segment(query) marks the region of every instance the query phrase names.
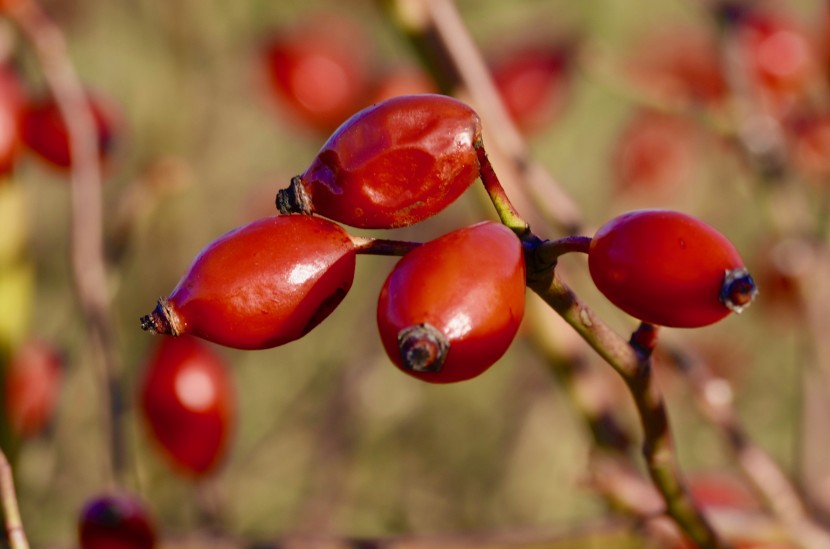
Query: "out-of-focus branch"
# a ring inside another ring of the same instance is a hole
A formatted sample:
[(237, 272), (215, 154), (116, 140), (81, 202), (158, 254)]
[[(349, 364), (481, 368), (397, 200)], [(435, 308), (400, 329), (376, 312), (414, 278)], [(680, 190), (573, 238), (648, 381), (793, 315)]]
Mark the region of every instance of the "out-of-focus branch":
[(108, 426), (111, 463), (114, 477), (119, 478), (124, 472), (124, 445), (120, 422), (123, 409), (119, 376), (119, 356), (115, 346), (103, 250), (102, 207), (102, 180), (94, 118), (87, 101), (84, 89), (74, 69), (63, 34), (34, 0), (16, 0), (8, 9), (9, 15), (31, 45), (50, 91), (54, 97), (67, 127), (71, 156), (71, 264), (76, 294), (86, 322), (93, 359), (101, 364), (107, 402), (105, 415)]
[(830, 549), (830, 534), (810, 517), (800, 496), (788, 478), (775, 461), (747, 435), (733, 406), (732, 389), (728, 382), (713, 375), (701, 360), (689, 353), (675, 352), (673, 357), (679, 371), (684, 375), (693, 391), (700, 410), (715, 427), (719, 429), (741, 469), (774, 514), (788, 532), (790, 538), (804, 548), (815, 549)]
[(2, 504), (5, 530), (10, 549), (28, 549), (29, 545), (27, 539), (23, 526), (18, 506), (13, 477), (12, 470), (4, 452), (0, 449), (0, 504)]
[(568, 234), (579, 233), (582, 222), (580, 209), (557, 181), (531, 156), (525, 140), (513, 122), (494, 84), (487, 65), (460, 16), (453, 0), (384, 0), (382, 4), (396, 23), (410, 38), (439, 83), (446, 83), (448, 89), (460, 84), (474, 103), (482, 119), (490, 155), (498, 166), (506, 192), (510, 195), (516, 208), (524, 214), (531, 227), (540, 227), (552, 223)]

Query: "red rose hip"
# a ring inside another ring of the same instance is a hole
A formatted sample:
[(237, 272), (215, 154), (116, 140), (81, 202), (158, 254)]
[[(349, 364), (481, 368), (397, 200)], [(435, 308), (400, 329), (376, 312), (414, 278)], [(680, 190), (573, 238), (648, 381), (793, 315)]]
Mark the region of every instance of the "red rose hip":
[(177, 335), (190, 334), (225, 346), (242, 349), (262, 349), (275, 347), (300, 338), (324, 320), (342, 300), (352, 285), (355, 269), (355, 246), (349, 235), (338, 225), (322, 218), (296, 215), (286, 215), (264, 218), (233, 230), (218, 238), (201, 251), (169, 297), (160, 299), (154, 312), (142, 318), (142, 328), (157, 333)]
[(130, 494), (119, 493), (96, 497), (86, 503), (80, 515), (78, 529), (80, 549), (152, 549), (155, 545), (156, 536), (154, 527), (147, 511), (139, 500)]
[[(53, 97), (32, 99), (24, 108), (21, 123), (21, 138), (24, 145), (39, 157), (61, 170), (68, 170), (72, 162), (68, 130), (58, 105)], [(120, 124), (120, 116), (112, 102), (100, 95), (89, 93), (87, 99), (95, 127), (99, 157), (103, 161), (110, 157), (113, 150)]]
[(14, 354), (5, 373), (4, 388), (4, 400), (6, 416), (13, 431), (20, 437), (32, 437), (41, 432), (52, 418), (59, 398), (63, 377), (63, 360), (58, 351), (49, 343), (39, 340), (30, 340), (23, 344)]
[(140, 408), (151, 434), (177, 469), (197, 477), (210, 473), (218, 466), (224, 456), (235, 425), (236, 401), (233, 385), (224, 360), (206, 343), (193, 337), (184, 336), (175, 338), (162, 338), (146, 366), (140, 392)]
[(327, 16), (317, 16), (293, 28), (275, 35), (264, 44), (262, 56), (270, 90), (292, 116), (315, 129), (328, 133), (335, 129), (354, 112), (365, 105), (370, 91), (369, 62), (369, 49), (362, 29), (346, 19)]
[(701, 327), (722, 319), (732, 311), (739, 312), (752, 301), (756, 293), (755, 285), (735, 247), (718, 231), (692, 216), (668, 210), (637, 210), (618, 216), (601, 227), (593, 238), (589, 250), (589, 270), (595, 285), (616, 306), (642, 322), (671, 327)]
[(524, 312), (525, 296), (525, 267), (520, 241), (510, 229), (493, 222), (483, 222), (448, 234), (414, 249), (402, 258), (386, 280), (379, 298), (377, 317), (381, 340), (390, 359), (405, 372), (422, 380), (437, 383), (449, 383), (473, 378), (484, 372), (503, 355), (515, 337)]
[(316, 213), (351, 226), (365, 228), (388, 228), (406, 226), (430, 217), (447, 207), (478, 178), (479, 164), (475, 147), (481, 143), (481, 127), (479, 117), (471, 107), (451, 97), (432, 94), (421, 94), (395, 97), (360, 111), (343, 124), (327, 141), (304, 173), (292, 179), (291, 186), (278, 192), (277, 205), (281, 212)]

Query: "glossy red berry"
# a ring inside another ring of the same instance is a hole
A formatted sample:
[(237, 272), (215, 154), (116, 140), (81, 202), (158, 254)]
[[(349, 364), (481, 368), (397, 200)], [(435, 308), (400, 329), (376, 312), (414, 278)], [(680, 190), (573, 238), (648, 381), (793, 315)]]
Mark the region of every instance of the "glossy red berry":
[(138, 499), (128, 494), (120, 493), (97, 497), (87, 502), (81, 513), (78, 526), (80, 549), (152, 549), (155, 545), (156, 537), (154, 525), (146, 509)]
[(562, 111), (570, 90), (570, 86), (573, 48), (571, 44), (546, 46), (533, 45), (517, 49), (499, 59), (492, 64), (491, 70), (495, 85), (508, 111), (519, 128), (528, 133), (542, 130), (550, 124)]
[(422, 380), (437, 383), (449, 383), (473, 378), (484, 372), (503, 355), (515, 337), (524, 312), (525, 296), (525, 266), (520, 242), (514, 233), (502, 225), (492, 222), (483, 222), (448, 234), (414, 249), (402, 258), (387, 278), (379, 298), (377, 318), (381, 340), (390, 359), (403, 371)]
[[(21, 137), (25, 146), (39, 157), (56, 167), (65, 170), (71, 166), (71, 155), (68, 132), (57, 103), (52, 96), (30, 100), (25, 106), (21, 123)], [(99, 156), (102, 162), (107, 160), (112, 154), (120, 124), (120, 116), (114, 104), (99, 94), (89, 93), (87, 98), (97, 134)]]
[(189, 336), (162, 338), (147, 363), (140, 390), (140, 408), (151, 434), (177, 469), (196, 477), (210, 473), (219, 465), (224, 457), (235, 426), (236, 400), (233, 383), (224, 360), (206, 342)]
[(369, 75), (368, 48), (361, 29), (342, 18), (320, 17), (274, 36), (264, 46), (262, 54), (271, 91), (286, 108), (288, 114), (317, 130), (331, 132), (356, 111), (364, 106), (372, 83)]
[(31, 437), (41, 432), (52, 418), (58, 402), (63, 378), (63, 359), (52, 345), (40, 340), (30, 340), (25, 343), (15, 352), (5, 373), (4, 388), (5, 413), (13, 432), (22, 437)]
[(475, 181), (480, 171), (476, 147), (481, 142), (481, 127), (478, 115), (472, 108), (457, 100), (444, 95), (424, 94), (395, 97), (359, 112), (342, 125), (329, 139), (303, 174), (294, 178), (289, 188), (278, 191), (277, 204), (281, 212), (316, 213), (351, 226), (366, 228), (389, 228), (410, 225), (438, 213), (450, 204)]
[(142, 319), (142, 329), (160, 333), (178, 335), (190, 334), (225, 346), (243, 349), (262, 349), (275, 347), (302, 337), (326, 318), (343, 299), (351, 286), (355, 270), (355, 246), (349, 235), (338, 225), (322, 218), (296, 215), (286, 215), (264, 218), (233, 230), (218, 238), (201, 251), (169, 297), (161, 299), (154, 312)]
[(755, 285), (735, 247), (718, 231), (692, 216), (668, 210), (638, 210), (615, 217), (598, 230), (589, 247), (589, 270), (595, 285), (611, 302), (630, 315), (646, 323), (674, 327), (699, 327), (714, 323), (734, 311), (738, 312), (752, 301), (756, 292)]

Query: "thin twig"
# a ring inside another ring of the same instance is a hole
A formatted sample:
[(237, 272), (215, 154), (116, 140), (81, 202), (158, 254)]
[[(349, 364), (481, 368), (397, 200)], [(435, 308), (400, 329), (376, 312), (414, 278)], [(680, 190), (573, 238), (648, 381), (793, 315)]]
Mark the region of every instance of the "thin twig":
[(102, 180), (94, 118), (87, 101), (84, 89), (71, 61), (63, 34), (34, 0), (21, 0), (11, 3), (9, 14), (33, 48), (50, 91), (54, 97), (67, 128), (71, 155), (71, 262), (76, 294), (84, 315), (94, 360), (100, 364), (107, 403), (105, 416), (109, 434), (110, 455), (113, 479), (118, 479), (124, 472), (124, 443), (120, 423), (123, 412), (119, 374), (119, 357), (115, 345), (103, 250), (102, 205)]
[(22, 523), (17, 501), (12, 470), (4, 452), (0, 448), (0, 503), (2, 504), (6, 535), (11, 549), (29, 549), (29, 544)]
[(743, 472), (787, 531), (791, 539), (804, 548), (813, 549), (830, 549), (830, 534), (810, 517), (800, 495), (777, 463), (748, 436), (739, 419), (733, 405), (733, 392), (729, 382), (713, 375), (704, 362), (689, 353), (677, 351), (672, 353), (674, 361), (692, 389), (699, 408), (709, 421), (720, 431)]

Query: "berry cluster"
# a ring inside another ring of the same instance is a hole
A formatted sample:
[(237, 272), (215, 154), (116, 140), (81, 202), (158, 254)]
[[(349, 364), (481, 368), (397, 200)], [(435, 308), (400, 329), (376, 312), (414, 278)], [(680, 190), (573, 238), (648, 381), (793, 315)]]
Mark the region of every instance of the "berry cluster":
[[(153, 312), (140, 320), (143, 329), (157, 333), (196, 336), (230, 347), (253, 350), (274, 347), (300, 338), (325, 319), (347, 294), (353, 282), (356, 254), (379, 253), (404, 255), (386, 279), (380, 294), (376, 318), (383, 346), (393, 363), (409, 374), (428, 382), (445, 383), (470, 379), (484, 372), (503, 355), (516, 335), (524, 310), (527, 262), (538, 276), (540, 249), (556, 249), (557, 242), (541, 241), (522, 223), (482, 222), (450, 233), (421, 245), (350, 236), (337, 222), (361, 228), (386, 229), (414, 224), (442, 211), (479, 177), (492, 189), (497, 180), (484, 151), (479, 117), (468, 105), (447, 96), (428, 94), (392, 98), (355, 114), (331, 135), (307, 170), (277, 194), (278, 216), (261, 219), (222, 235), (201, 252), (170, 295), (161, 299)], [(696, 327), (714, 323), (733, 311), (739, 312), (755, 296), (755, 286), (735, 248), (724, 236), (695, 218), (672, 211), (644, 210), (622, 215), (603, 226), (582, 250), (588, 252), (590, 273), (599, 290), (624, 311), (646, 323), (680, 327)], [(551, 272), (556, 259), (540, 266)]]

